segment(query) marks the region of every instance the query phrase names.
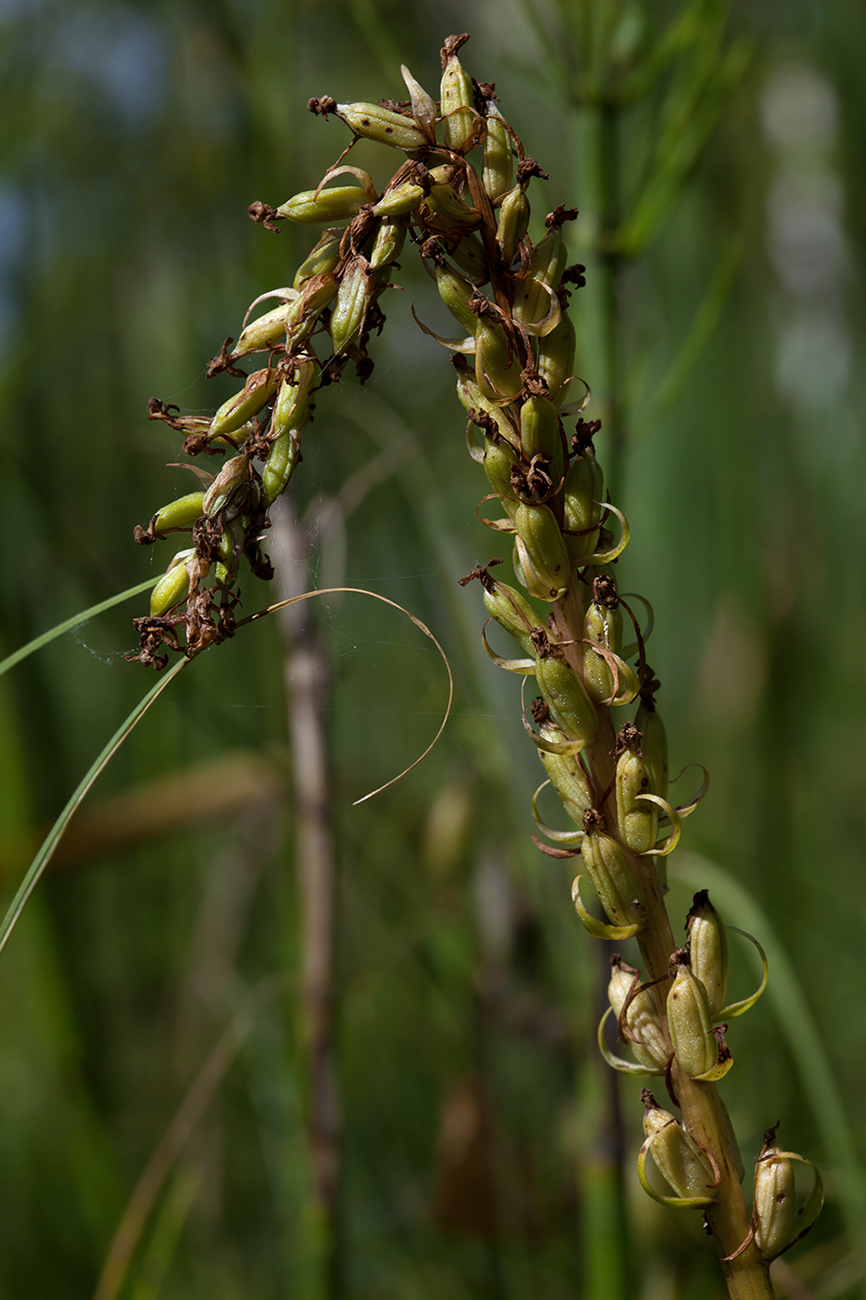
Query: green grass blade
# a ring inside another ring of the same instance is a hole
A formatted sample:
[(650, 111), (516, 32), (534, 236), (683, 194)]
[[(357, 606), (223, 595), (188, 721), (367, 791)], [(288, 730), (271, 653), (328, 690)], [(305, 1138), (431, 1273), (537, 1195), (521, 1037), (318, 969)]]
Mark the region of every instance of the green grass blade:
[(96, 780), (118, 749), (169, 683), (190, 661), (183, 658), (167, 671), (131, 712), (102, 751), (73, 794), (55, 822), (28, 870), (0, 925), (0, 953), (4, 947), (35, 887), (50, 859), (70, 819)]
[(24, 659), (54, 639), (129, 598), (153, 587), (163, 575), (161, 573), (133, 587), (81, 612), (39, 636), (14, 652), (0, 662), (0, 676)]

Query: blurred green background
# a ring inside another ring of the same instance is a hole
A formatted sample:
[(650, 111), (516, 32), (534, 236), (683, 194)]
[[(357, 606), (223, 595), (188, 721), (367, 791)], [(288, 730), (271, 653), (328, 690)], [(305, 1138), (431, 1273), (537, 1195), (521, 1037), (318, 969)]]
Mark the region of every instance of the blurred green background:
[[(707, 882), (729, 921), (758, 932), (772, 960), (770, 993), (728, 1036), (737, 1064), (722, 1086), (749, 1168), (768, 1125), (825, 1170), (829, 1203), (814, 1233), (778, 1264), (779, 1293), (825, 1299), (866, 1293), (862, 1182), (866, 894), (862, 886), (864, 573), (863, 294), (866, 9), (856, 0), (721, 5), (509, 0), (403, 5), (393, 0), (0, 0), (0, 377), (5, 538), (0, 646), (5, 654), (68, 616), (155, 573), (164, 553), (134, 547), (131, 528), (189, 487), (172, 431), (145, 418), (151, 394), (194, 414), (211, 411), (233, 391), (228, 377), (205, 381), (205, 365), (257, 294), (288, 283), (316, 235), (299, 228), (272, 235), (246, 220), (246, 205), (313, 187), (347, 142), (344, 128), (306, 113), (308, 97), (402, 98), (401, 61), (436, 95), (444, 36), (470, 30), (462, 61), (479, 80), (495, 80), (503, 111), (552, 178), (534, 189), (535, 220), (558, 203), (580, 206), (573, 253), (590, 271), (576, 302), (580, 372), (594, 392), (589, 414), (620, 426), (622, 451), (596, 440), (613, 494), (633, 528), (619, 586), (651, 598), (658, 618), (650, 646), (675, 766), (704, 762), (713, 784), (671, 864), (672, 911), (683, 920), (694, 889)], [(411, 609), (445, 644), (457, 681), (455, 712), (436, 751), (400, 783), (358, 808), (352, 802), (408, 765), (433, 736), (447, 690), (441, 660), (402, 616), (360, 596), (326, 597), (305, 607), (331, 681), (325, 713), (336, 864), (335, 1071), (342, 1131), (337, 1221), (324, 1220), (313, 1194), (306, 1128), (311, 1066), (297, 997), (302, 931), (295, 868), (295, 810), (285, 684), (294, 644), (274, 618), (251, 628), (183, 672), (105, 773), (0, 960), (0, 1298), (91, 1296), (129, 1202), (141, 1212), (128, 1272), (102, 1281), (104, 1297), (593, 1298), (717, 1297), (724, 1290), (696, 1216), (661, 1211), (637, 1187), (638, 1084), (620, 1082), (618, 1106), (594, 1045), (606, 961), (570, 909), (571, 868), (536, 852), (529, 803), (541, 770), (521, 731), (518, 687), (483, 656), (479, 592), (456, 579), (503, 548), (474, 518), (485, 485), (468, 459), (447, 357), (410, 317), (453, 333), (424, 276), (405, 254), (369, 384), (346, 380), (322, 394), (292, 494), (307, 533), (308, 577), (280, 534), (268, 550), (297, 583), (369, 587)], [(9, 897), (45, 828), (153, 675), (124, 660), (145, 595), (56, 642), (0, 680), (0, 866)], [(756, 978), (749, 945), (732, 942), (733, 988), (744, 996)], [(612, 220), (620, 233), (615, 276), (597, 249)], [(244, 613), (267, 603), (264, 584), (246, 580)], [(605, 333), (616, 297), (616, 349)]]

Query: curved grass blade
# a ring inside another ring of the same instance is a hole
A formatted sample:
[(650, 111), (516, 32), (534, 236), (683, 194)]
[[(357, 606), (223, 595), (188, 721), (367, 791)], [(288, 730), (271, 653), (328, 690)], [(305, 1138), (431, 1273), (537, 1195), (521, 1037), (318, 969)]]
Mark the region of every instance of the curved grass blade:
[(82, 624), (99, 614), (128, 599), (153, 587), (163, 575), (161, 573), (133, 587), (81, 612), (39, 636), (0, 661), (0, 676), (24, 659), (54, 639)]
[(183, 658), (164, 674), (127, 717), (95, 761), (59, 815), (28, 870), (0, 924), (0, 953), (4, 947), (52, 855), (73, 814), (117, 750), (170, 682), (191, 661)]

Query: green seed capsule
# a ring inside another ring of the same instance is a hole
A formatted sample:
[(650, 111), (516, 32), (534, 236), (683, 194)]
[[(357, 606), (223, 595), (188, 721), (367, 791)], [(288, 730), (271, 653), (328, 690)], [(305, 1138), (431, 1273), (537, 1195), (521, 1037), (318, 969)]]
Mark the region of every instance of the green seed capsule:
[(710, 1162), (694, 1141), (674, 1116), (657, 1105), (651, 1093), (644, 1089), (645, 1112), (643, 1125), (646, 1138), (655, 1138), (651, 1147), (651, 1154), (660, 1172), (677, 1196), (683, 1198), (707, 1197), (712, 1195), (716, 1181)]
[(564, 658), (558, 647), (547, 644), (537, 655), (535, 673), (539, 689), (548, 706), (552, 717), (571, 739), (590, 744), (597, 734), (598, 722), (596, 711), (588, 697), (582, 683)]
[(559, 600), (567, 589), (569, 574), (569, 560), (564, 539), (551, 509), (545, 505), (536, 505), (520, 502), (514, 511), (513, 518), (517, 534), (516, 547), (526, 586), (530, 594), (547, 601)]
[(430, 143), (435, 143), (436, 104), (429, 94), (414, 77), (405, 65), (401, 65), (401, 73), (410, 95), (412, 116), (416, 124)]
[(446, 147), (456, 152), (464, 152), (477, 143), (477, 130), (475, 120), (473, 89), (471, 79), (462, 66), (456, 52), (456, 48), (449, 48), (447, 44), (442, 53), (443, 69), (440, 85), (440, 102), (443, 136)]
[(493, 203), (511, 188), (513, 177), (513, 159), (511, 138), (499, 111), (491, 100), (488, 106), (486, 118), (487, 134), (484, 143), (484, 157), (482, 177), (484, 188)]
[(286, 343), (287, 351), (291, 352), (311, 334), (323, 310), (336, 297), (339, 287), (339, 283), (334, 273), (324, 273), (309, 278), (304, 284), (297, 300), (291, 304), (286, 323)]
[(262, 485), (266, 509), (270, 506), (284, 491), (300, 458), (300, 439), (295, 429), (287, 429), (273, 442), (262, 472)]
[(571, 563), (576, 566), (586, 563), (596, 550), (599, 536), (599, 524), (602, 512), (603, 474), (590, 445), (584, 452), (577, 454), (570, 464), (566, 477), (563, 494), (563, 529), (566, 535), (567, 548)]
[(238, 430), (241, 426), (260, 412), (274, 394), (277, 386), (277, 376), (272, 369), (261, 369), (249, 375), (243, 390), (229, 399), (219, 408), (210, 424), (210, 435), (229, 434)]
[(522, 188), (518, 186), (506, 193), (500, 203), (496, 237), (502, 251), (503, 260), (506, 266), (510, 266), (527, 231), (530, 212), (529, 202)]
[(162, 617), (179, 601), (184, 597), (189, 589), (191, 579), (186, 562), (196, 554), (193, 550), (178, 553), (166, 573), (152, 589), (150, 599), (150, 613), (152, 617)]
[(400, 254), (405, 240), (406, 227), (400, 220), (385, 218), (380, 223), (370, 256), (370, 264), (372, 268), (378, 269), (396, 261)]
[(425, 197), (425, 191), (424, 187), (414, 182), (405, 182), (392, 189), (388, 190), (372, 209), (373, 214), (378, 217), (387, 217), (402, 216), (411, 214)]
[(335, 355), (339, 355), (352, 342), (359, 336), (363, 328), (375, 284), (375, 273), (365, 257), (357, 256), (351, 260), (341, 280), (329, 325)]
[(642, 735), (642, 752), (651, 774), (655, 793), (663, 798), (667, 798), (668, 786), (668, 749), (666, 733), (663, 721), (654, 705), (650, 706), (642, 700), (635, 717), (635, 725)]
[(692, 906), (687, 917), (689, 962), (692, 972), (701, 982), (706, 990), (711, 1019), (715, 1022), (725, 1005), (728, 974), (728, 950), (725, 929), (716, 910), (710, 902), (708, 892), (704, 890), (694, 895)]
[(614, 839), (599, 829), (598, 824), (591, 824), (592, 813), (587, 813), (584, 822), (586, 833), (581, 845), (581, 857), (609, 921), (616, 926), (628, 927), (641, 924), (645, 918), (645, 909), (633, 871), (621, 848)]
[(679, 964), (668, 992), (666, 1008), (670, 1034), (677, 1061), (686, 1074), (693, 1078), (708, 1074), (716, 1066), (719, 1056), (719, 1043), (712, 1031), (712, 1021), (706, 990), (687, 965)]
[(488, 398), (477, 382), (474, 374), (460, 357), (456, 366), (458, 376), (457, 383), (457, 395), (465, 410), (485, 429), (495, 428), (516, 454), (517, 432), (503, 408)]
[[(616, 654), (620, 653), (622, 637), (622, 615), (616, 600), (614, 587), (613, 604), (594, 601), (588, 606), (584, 621), (584, 638)], [(614, 672), (608, 660), (588, 646), (583, 651), (585, 684), (590, 697), (597, 703), (611, 700), (615, 693)]]
[(443, 256), (435, 256), (434, 261), (434, 273), (440, 298), (470, 338), (474, 337), (480, 320), (476, 313), (469, 308), (469, 301), (476, 292), (474, 286), (452, 268)]
[(357, 136), (408, 151), (424, 147), (428, 143), (425, 135), (410, 118), (374, 104), (362, 102), (348, 104), (337, 104), (335, 112)]
[(561, 228), (556, 225), (533, 250), (530, 256), (526, 273), (518, 285), (514, 301), (514, 316), (525, 324), (534, 324), (543, 320), (550, 310), (551, 300), (549, 290), (557, 290), (567, 259), (567, 251)]
[(482, 286), (489, 281), (489, 269), (487, 257), (483, 244), (476, 233), (470, 233), (465, 235), (455, 247), (449, 250), (449, 255), (457, 267), (474, 286)]
[[(625, 1014), (625, 1025), (637, 1041), (626, 1040), (637, 1062), (649, 1070), (665, 1070), (669, 1053), (651, 989), (642, 989), (632, 997)], [(625, 969), (619, 959), (615, 962), (612, 957), (612, 973), (608, 988), (608, 998), (618, 1022), (634, 982), (635, 972)]]
[(225, 508), (233, 494), (249, 480), (249, 461), (245, 455), (239, 455), (226, 462), (204, 495), (202, 505), (204, 514), (211, 518)]
[(516, 639), (526, 653), (534, 658), (536, 651), (530, 633), (542, 623), (541, 618), (519, 591), (505, 584), (490, 579), (490, 585), (483, 585), (483, 596), (485, 607), (493, 619)]
[(782, 1150), (775, 1138), (776, 1128), (765, 1132), (763, 1146), (755, 1167), (753, 1220), (757, 1245), (765, 1259), (770, 1260), (779, 1255), (790, 1242), (795, 1219), (795, 1192), (793, 1162), (779, 1154)]
[(477, 318), (475, 334), (476, 348), (475, 358), (476, 378), (478, 383), (491, 399), (513, 398), (522, 390), (522, 381), (519, 367), (512, 355), (507, 336), (502, 326), (487, 316)]
[(435, 218), (436, 224), (448, 226), (458, 226), (470, 231), (476, 229), (482, 222), (481, 214), (461, 200), (449, 185), (437, 185), (433, 184), (424, 200), (422, 211), (427, 218)]
[(486, 437), (483, 464), (492, 492), (496, 494), (507, 514), (514, 519), (518, 504), (511, 481), (511, 472), (518, 459), (508, 443), (503, 440), (497, 442)]
[[(575, 755), (555, 754), (539, 749), (539, 756), (547, 776), (567, 815), (578, 827), (582, 828), (584, 815), (592, 805), (592, 795), (586, 773)], [(569, 739), (562, 730), (548, 722), (539, 726), (539, 732), (544, 739), (560, 744)]]
[(270, 350), (286, 342), (287, 321), (292, 307), (292, 302), (284, 302), (260, 316), (244, 327), (232, 351), (232, 358), (236, 359), (258, 351)]
[(637, 854), (644, 854), (654, 847), (658, 836), (658, 809), (654, 802), (639, 800), (638, 795), (652, 793), (650, 776), (646, 764), (640, 755), (627, 750), (620, 755), (617, 764), (615, 778), (618, 828), (625, 845)]
[(340, 254), (340, 238), (326, 232), (321, 238), (305, 260), (298, 269), (294, 278), (293, 287), (298, 291), (311, 278), (322, 274), (327, 275), (333, 273), (338, 263)]
[(203, 513), (204, 492), (192, 492), (161, 508), (157, 513), (153, 521), (152, 528), (153, 533), (161, 535), (190, 528)]
[(564, 464), (563, 439), (560, 430), (560, 424), (557, 407), (546, 397), (529, 396), (520, 408), (520, 422), (521, 440), (524, 456), (529, 462), (536, 454), (551, 464), (552, 470), (559, 466), (555, 481), (562, 477), (562, 468)]
[(547, 384), (551, 400), (558, 406), (562, 406), (573, 374), (575, 354), (575, 333), (573, 321), (567, 311), (563, 309), (560, 321), (552, 331), (538, 340), (538, 354), (537, 371)]
[(325, 222), (349, 220), (358, 214), (361, 208), (372, 201), (364, 189), (358, 186), (336, 186), (318, 191), (311, 190), (298, 193), (277, 208), (277, 215), (302, 224), (315, 224)]

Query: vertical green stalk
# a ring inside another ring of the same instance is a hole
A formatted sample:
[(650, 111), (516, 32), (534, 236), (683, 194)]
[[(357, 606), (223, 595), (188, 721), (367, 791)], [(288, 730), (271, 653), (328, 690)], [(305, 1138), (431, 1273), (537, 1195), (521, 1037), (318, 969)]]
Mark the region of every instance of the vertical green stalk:
[[(304, 1294), (306, 1300), (338, 1300), (342, 1286), (339, 1222), (340, 1132), (337, 1074), (335, 1060), (335, 1015), (337, 1002), (336, 927), (336, 858), (332, 826), (329, 760), (324, 715), (329, 684), (328, 656), (302, 601), (279, 611), (287, 646), (285, 674), (294, 781), (296, 825), (294, 851), (298, 897), (301, 976), (298, 1001), (301, 1090), (305, 1116), (307, 1200), (303, 1208), (305, 1261)], [(281, 598), (288, 600), (309, 589), (307, 533), (290, 508), (283, 511), (277, 525), (287, 561), (280, 571)]]
[(596, 109), (596, 138), (595, 163), (600, 210), (598, 257), (598, 273), (601, 279), (601, 303), (602, 317), (600, 332), (602, 340), (607, 412), (604, 422), (608, 452), (606, 460), (606, 478), (613, 500), (621, 499), (626, 447), (626, 416), (622, 382), (624, 371), (621, 336), (620, 310), (622, 258), (616, 247), (616, 237), (622, 222), (620, 187), (620, 149), (621, 109), (615, 101), (604, 95)]

